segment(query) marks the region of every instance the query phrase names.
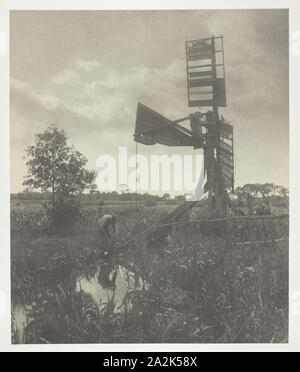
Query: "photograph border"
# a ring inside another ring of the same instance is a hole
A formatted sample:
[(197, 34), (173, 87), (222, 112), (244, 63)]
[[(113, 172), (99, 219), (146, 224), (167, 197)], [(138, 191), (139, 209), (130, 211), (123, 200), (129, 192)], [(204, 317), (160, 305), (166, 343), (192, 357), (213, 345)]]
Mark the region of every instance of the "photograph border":
[[(0, 184), (1, 212), (0, 234), (1, 238), (0, 259), (0, 346), (1, 351), (84, 351), (109, 352), (117, 351), (128, 352), (139, 351), (156, 352), (161, 351), (184, 352), (209, 352), (270, 351), (274, 352), (283, 351), (300, 351), (300, 252), (299, 248), (300, 236), (299, 232), (300, 210), (300, 196), (297, 192), (300, 188), (300, 175), (298, 169), (300, 131), (299, 127), (300, 119), (299, 105), (300, 89), (300, 49), (295, 48), (294, 43), (300, 39), (300, 2), (295, 0), (285, 1), (280, 0), (258, 1), (225, 1), (212, 0), (208, 2), (200, 1), (109, 1), (48, 1), (0, 1), (0, 71), (1, 91), (0, 110), (1, 124), (0, 149), (1, 153), (2, 179)], [(290, 190), (289, 292), (289, 344), (284, 344), (74, 344), (20, 345), (11, 344), (10, 270), (10, 172), (9, 121), (9, 11), (18, 9), (27, 10), (89, 10), (156, 9), (268, 9), (289, 8), (289, 47), (289, 91), (290, 119), (289, 123), (290, 143), (290, 168), (289, 172)]]

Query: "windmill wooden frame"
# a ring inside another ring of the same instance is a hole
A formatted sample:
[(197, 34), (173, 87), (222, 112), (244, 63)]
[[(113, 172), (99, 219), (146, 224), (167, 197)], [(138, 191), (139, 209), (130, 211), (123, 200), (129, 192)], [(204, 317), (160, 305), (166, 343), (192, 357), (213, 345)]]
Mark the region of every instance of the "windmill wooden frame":
[[(155, 111), (138, 102), (134, 140), (143, 144), (152, 145), (158, 143), (169, 146), (192, 146), (196, 149), (202, 148), (204, 152), (204, 164), (207, 177), (207, 184), (209, 208), (215, 214), (222, 215), (230, 205), (230, 201), (227, 190), (234, 191), (234, 163), (233, 140), (233, 126), (219, 115), (219, 107), (226, 107), (225, 70), (223, 36), (213, 37), (186, 42), (186, 59), (188, 107), (197, 107), (201, 110), (180, 119), (172, 121)], [(190, 123), (190, 130), (178, 124), (188, 119)]]

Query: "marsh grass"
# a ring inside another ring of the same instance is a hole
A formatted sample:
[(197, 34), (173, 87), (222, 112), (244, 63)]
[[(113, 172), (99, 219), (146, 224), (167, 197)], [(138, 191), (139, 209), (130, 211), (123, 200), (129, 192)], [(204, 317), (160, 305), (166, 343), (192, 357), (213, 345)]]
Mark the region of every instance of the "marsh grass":
[[(102, 256), (109, 248), (100, 244), (96, 232), (96, 220), (104, 213), (117, 214), (119, 227), (116, 243), (120, 244), (130, 239), (168, 213), (175, 206), (152, 207), (129, 205), (120, 207), (116, 204), (112, 206), (87, 206), (82, 208), (78, 217), (66, 234), (53, 234), (48, 228), (49, 222), (43, 208), (12, 210), (11, 276), (12, 282), (12, 305), (25, 307), (27, 316), (22, 341), (13, 314), (12, 321), (12, 342), (39, 343), (169, 342), (213, 343), (288, 342), (288, 218), (226, 221), (220, 222), (183, 223), (173, 226), (158, 252), (145, 250), (143, 242), (138, 240), (132, 248), (118, 256)], [(97, 263), (105, 260), (114, 268), (120, 263), (129, 269), (126, 281), (135, 283), (124, 297), (122, 303), (117, 306), (114, 291), (110, 297), (97, 303), (90, 294), (76, 288), (76, 279), (80, 276), (89, 277), (95, 275)]]

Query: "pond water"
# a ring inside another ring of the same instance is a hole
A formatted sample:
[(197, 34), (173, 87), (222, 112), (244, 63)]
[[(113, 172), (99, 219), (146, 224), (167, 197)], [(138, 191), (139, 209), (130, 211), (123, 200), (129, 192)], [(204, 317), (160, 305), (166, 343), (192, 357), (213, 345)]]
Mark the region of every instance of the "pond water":
[[(131, 271), (120, 265), (112, 265), (108, 262), (99, 262), (97, 265), (90, 269), (85, 270), (85, 272), (80, 274), (76, 279), (74, 285), (76, 293), (81, 293), (88, 294), (98, 306), (102, 306), (109, 304), (113, 312), (118, 312), (122, 311), (122, 304), (125, 297), (128, 292), (134, 289), (140, 289), (145, 287), (145, 284), (141, 278), (137, 278)], [(40, 311), (43, 311), (43, 305), (46, 301), (42, 300), (43, 295), (39, 295), (40, 299), (38, 303), (35, 301), (30, 304), (23, 304), (19, 301), (17, 305), (14, 305), (12, 309), (13, 328), (15, 335), (16, 343), (25, 343), (25, 330), (30, 321), (33, 320), (32, 310), (40, 305)], [(45, 294), (49, 289), (45, 288)]]
[(12, 325), (14, 329), (16, 334), (16, 338), (19, 344), (20, 342), (21, 344), (25, 342), (25, 328), (28, 321), (27, 318), (27, 312), (25, 306), (19, 305), (15, 305), (17, 306), (14, 306), (12, 311), (13, 319), (13, 325)]
[(114, 298), (115, 308), (117, 312), (119, 310), (128, 291), (143, 287), (143, 282), (140, 278), (136, 279), (134, 274), (119, 264), (116, 268), (112, 269), (98, 266), (96, 273), (91, 277), (84, 276), (76, 280), (76, 291), (78, 292), (81, 290), (91, 295), (97, 304), (106, 303)]

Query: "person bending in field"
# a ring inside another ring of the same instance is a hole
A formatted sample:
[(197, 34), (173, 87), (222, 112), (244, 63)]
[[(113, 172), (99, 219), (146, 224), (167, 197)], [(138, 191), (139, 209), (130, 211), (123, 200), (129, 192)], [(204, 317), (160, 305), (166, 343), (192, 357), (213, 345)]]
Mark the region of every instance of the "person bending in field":
[(117, 231), (117, 220), (115, 216), (113, 215), (104, 215), (97, 221), (97, 225), (99, 237), (100, 237), (105, 241), (109, 241), (110, 243), (115, 235), (116, 235)]

